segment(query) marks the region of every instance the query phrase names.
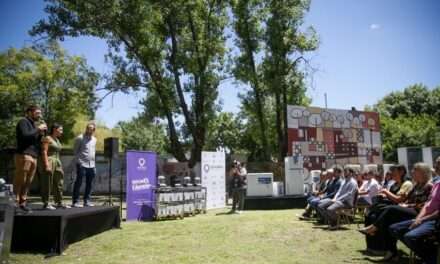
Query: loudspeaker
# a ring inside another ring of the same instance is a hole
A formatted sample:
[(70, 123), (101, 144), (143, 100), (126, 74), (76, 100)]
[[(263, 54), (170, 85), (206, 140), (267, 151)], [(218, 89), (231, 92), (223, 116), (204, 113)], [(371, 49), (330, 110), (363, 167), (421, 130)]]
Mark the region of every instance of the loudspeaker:
[(114, 137), (104, 138), (104, 155), (105, 157), (110, 159), (114, 159), (118, 158), (118, 153), (119, 147), (118, 138)]

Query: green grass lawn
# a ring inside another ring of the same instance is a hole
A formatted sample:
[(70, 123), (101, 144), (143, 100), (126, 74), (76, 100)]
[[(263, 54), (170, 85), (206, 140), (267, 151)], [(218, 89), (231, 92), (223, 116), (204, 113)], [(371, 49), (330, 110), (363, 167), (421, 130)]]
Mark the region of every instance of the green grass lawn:
[[(63, 255), (45, 259), (45, 255), (37, 254), (11, 254), (11, 263), (131, 263), (263, 263), (374, 263), (378, 258), (364, 256), (361, 251), (365, 249), (364, 237), (356, 231), (357, 225), (353, 224), (344, 230), (332, 231), (323, 230), (324, 226), (318, 226), (311, 222), (298, 221), (295, 215), (301, 213), (301, 210), (257, 211), (247, 211), (240, 215), (228, 215), (226, 209), (211, 211), (204, 215), (200, 215), (179, 220), (154, 222), (123, 222), (121, 230), (112, 230), (70, 245)], [(400, 263), (407, 263), (406, 259)], [(398, 246), (403, 249), (402, 245)]]

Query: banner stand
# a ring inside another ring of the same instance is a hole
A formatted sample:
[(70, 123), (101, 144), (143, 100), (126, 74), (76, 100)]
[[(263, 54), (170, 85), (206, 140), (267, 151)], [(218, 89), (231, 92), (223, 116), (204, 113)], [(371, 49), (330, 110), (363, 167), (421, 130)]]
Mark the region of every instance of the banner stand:
[(132, 150), (126, 152), (126, 166), (127, 170), (126, 178), (127, 176), (126, 193), (127, 221), (134, 220), (150, 221), (154, 219), (155, 211), (155, 195), (154, 190), (157, 184), (157, 154), (153, 152), (143, 151), (130, 151)]

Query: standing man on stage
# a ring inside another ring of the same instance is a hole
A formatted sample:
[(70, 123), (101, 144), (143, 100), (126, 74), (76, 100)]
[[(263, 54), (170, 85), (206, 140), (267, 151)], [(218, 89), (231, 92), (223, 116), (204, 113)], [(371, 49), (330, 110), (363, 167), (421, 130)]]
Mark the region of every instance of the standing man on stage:
[(84, 134), (80, 135), (75, 139), (74, 146), (74, 154), (75, 156), (74, 161), (76, 164), (76, 168), (77, 176), (75, 181), (74, 186), (72, 201), (72, 207), (83, 207), (79, 203), (79, 194), (82, 183), (82, 180), (85, 176), (86, 180), (86, 185), (84, 195), (84, 206), (93, 206), (90, 200), (91, 196), (93, 179), (94, 179), (96, 174), (95, 163), (96, 144), (97, 140), (94, 136), (95, 131), (96, 127), (95, 123), (91, 122), (87, 124), (86, 130)]
[(47, 128), (46, 124), (42, 123), (40, 124), (36, 124), (41, 118), (41, 109), (37, 106), (31, 105), (26, 110), (26, 116), (17, 123), (16, 130), (16, 137), (17, 147), (15, 157), (15, 176), (13, 184), (14, 191), (16, 195), (16, 201), (20, 209), (26, 212), (31, 212), (31, 209), (26, 205), (28, 192), (36, 171), (37, 163), (37, 159), (40, 152), (40, 147), (41, 139)]

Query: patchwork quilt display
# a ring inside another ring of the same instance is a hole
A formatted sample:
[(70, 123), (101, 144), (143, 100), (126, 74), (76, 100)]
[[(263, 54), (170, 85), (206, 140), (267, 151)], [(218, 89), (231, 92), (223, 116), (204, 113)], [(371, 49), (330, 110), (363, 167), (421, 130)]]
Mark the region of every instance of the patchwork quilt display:
[(382, 153), (380, 129), (379, 114), (374, 112), (368, 112), (353, 110), (347, 110), (327, 109), (314, 107), (288, 106), (288, 145), (289, 155), (293, 156), (295, 162), (298, 166), (308, 170), (319, 170), (327, 168), (335, 164), (345, 165), (346, 164), (361, 164), (374, 163), (378, 164), (382, 163)]

